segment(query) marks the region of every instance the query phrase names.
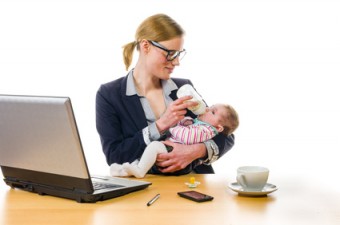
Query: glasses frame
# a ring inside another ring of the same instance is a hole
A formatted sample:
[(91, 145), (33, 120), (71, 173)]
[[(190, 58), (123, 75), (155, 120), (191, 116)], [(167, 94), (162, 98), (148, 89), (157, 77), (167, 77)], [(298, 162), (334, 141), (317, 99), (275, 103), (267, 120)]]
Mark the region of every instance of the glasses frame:
[[(166, 59), (168, 61), (172, 61), (176, 59), (177, 58), (181, 59), (180, 60), (185, 56), (186, 52), (186, 50), (184, 49), (180, 51), (176, 50), (170, 50), (166, 48), (157, 42), (155, 41), (148, 40), (150, 44), (151, 43), (154, 46), (166, 52), (167, 52)], [(183, 55), (182, 53), (183, 53), (184, 53)], [(182, 55), (181, 57), (181, 53)]]

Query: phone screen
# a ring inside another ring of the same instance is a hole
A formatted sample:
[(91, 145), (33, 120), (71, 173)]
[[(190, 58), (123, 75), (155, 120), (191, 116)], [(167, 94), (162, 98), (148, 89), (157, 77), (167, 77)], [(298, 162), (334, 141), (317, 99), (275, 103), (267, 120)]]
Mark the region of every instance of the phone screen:
[(183, 192), (178, 192), (178, 195), (184, 198), (185, 198), (198, 202), (202, 202), (209, 201), (213, 200), (213, 197), (196, 191), (185, 191)]

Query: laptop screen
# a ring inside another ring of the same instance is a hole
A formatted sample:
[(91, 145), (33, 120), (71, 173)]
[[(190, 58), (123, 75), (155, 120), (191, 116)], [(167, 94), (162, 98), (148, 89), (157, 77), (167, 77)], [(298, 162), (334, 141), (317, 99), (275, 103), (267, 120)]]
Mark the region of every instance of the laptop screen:
[(53, 174), (84, 179), (89, 179), (89, 174), (81, 144), (70, 100), (68, 97), (19, 96), (0, 95), (0, 165), (8, 167)]

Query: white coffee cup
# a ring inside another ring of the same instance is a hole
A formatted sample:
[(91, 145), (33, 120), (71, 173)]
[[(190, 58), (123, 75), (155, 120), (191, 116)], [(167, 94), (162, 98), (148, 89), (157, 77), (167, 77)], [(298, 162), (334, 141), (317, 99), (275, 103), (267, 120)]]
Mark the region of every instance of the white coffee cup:
[(267, 182), (269, 174), (269, 169), (264, 167), (258, 166), (242, 166), (237, 169), (237, 182), (242, 186), (244, 190), (249, 191), (260, 191), (263, 189)]

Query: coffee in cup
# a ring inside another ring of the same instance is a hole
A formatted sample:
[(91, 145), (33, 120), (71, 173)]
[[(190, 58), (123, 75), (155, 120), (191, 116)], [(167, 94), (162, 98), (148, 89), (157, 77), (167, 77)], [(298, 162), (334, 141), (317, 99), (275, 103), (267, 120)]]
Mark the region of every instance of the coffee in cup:
[(267, 182), (269, 174), (269, 169), (259, 166), (242, 166), (237, 169), (237, 180), (238, 184), (240, 184), (245, 191), (260, 191), (263, 189)]

